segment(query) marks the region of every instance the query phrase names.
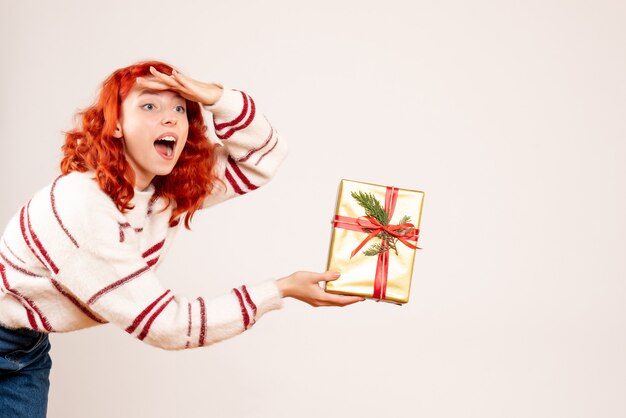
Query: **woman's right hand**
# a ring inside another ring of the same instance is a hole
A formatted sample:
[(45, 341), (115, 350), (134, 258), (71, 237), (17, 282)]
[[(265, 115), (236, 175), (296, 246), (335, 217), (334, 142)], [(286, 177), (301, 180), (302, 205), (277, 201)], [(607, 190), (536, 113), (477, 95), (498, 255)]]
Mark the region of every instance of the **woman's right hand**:
[(340, 274), (336, 272), (315, 273), (311, 272), (299, 271), (276, 281), (278, 287), (283, 297), (291, 297), (297, 299), (315, 307), (326, 306), (344, 306), (365, 300), (365, 298), (358, 296), (337, 295), (325, 292), (319, 285), (319, 282), (325, 282), (335, 280), (339, 278)]
[(149, 67), (152, 77), (137, 77), (137, 83), (143, 87), (159, 91), (168, 90), (176, 92), (186, 99), (200, 103), (202, 105), (213, 105), (218, 101), (222, 94), (223, 89), (221, 85), (213, 83), (207, 83), (199, 81), (173, 70), (172, 75), (168, 75), (160, 72), (153, 67)]

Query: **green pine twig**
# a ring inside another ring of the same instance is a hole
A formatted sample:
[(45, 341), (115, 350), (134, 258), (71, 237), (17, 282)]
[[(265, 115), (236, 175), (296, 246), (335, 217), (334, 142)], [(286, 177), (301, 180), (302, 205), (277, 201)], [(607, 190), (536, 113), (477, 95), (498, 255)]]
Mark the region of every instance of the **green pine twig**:
[(389, 221), (389, 216), (381, 204), (372, 193), (365, 193), (360, 191), (358, 192), (351, 192), (351, 196), (357, 201), (360, 206), (364, 208), (367, 216), (371, 216), (383, 225), (388, 225)]
[(379, 254), (380, 253), (387, 251), (381, 244), (372, 244), (368, 249), (363, 252), (364, 255), (369, 256), (375, 256)]
[[(366, 215), (375, 219), (383, 225), (388, 225), (390, 220), (389, 215), (381, 204), (372, 193), (366, 193), (359, 191), (357, 192), (351, 192), (351, 196), (355, 199), (360, 206), (364, 208)], [(367, 256), (374, 256), (392, 250), (398, 255), (397, 244), (398, 239), (384, 231), (375, 236), (381, 240), (380, 244), (372, 244), (362, 253)], [(411, 223), (411, 217), (405, 215), (400, 219), (399, 224)], [(411, 228), (401, 228), (396, 231), (400, 234)], [(371, 232), (371, 229), (364, 229), (365, 232)]]

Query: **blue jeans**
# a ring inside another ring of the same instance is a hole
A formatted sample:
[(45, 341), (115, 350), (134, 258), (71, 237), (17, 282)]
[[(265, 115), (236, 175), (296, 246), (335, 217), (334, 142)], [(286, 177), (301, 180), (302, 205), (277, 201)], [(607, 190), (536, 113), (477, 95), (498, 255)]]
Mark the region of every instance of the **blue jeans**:
[(27, 329), (11, 330), (0, 326), (0, 418), (46, 418), (49, 384), (49, 376), (52, 362), (49, 355), (50, 345), (48, 334), (38, 332)]

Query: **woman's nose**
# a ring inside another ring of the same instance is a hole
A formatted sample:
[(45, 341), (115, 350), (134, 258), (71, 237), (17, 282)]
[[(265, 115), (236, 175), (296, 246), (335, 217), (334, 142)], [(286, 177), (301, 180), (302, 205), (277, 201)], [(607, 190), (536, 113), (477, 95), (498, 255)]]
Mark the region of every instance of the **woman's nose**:
[(177, 117), (169, 112), (165, 114), (162, 120), (162, 124), (167, 125), (176, 125), (177, 123)]

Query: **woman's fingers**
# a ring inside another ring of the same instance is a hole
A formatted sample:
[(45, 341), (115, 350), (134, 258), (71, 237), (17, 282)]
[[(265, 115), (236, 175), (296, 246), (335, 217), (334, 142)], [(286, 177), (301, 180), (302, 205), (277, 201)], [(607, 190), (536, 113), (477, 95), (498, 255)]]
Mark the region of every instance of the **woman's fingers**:
[(179, 85), (179, 83), (175, 80), (173, 76), (170, 76), (161, 72), (160, 72), (153, 67), (151, 65), (150, 70), (151, 74), (159, 80), (163, 82), (163, 83), (172, 87)]
[(339, 278), (341, 274), (340, 272), (328, 271), (324, 273), (324, 275), (325, 277), (321, 280), (326, 281), (333, 281), (339, 279)]
[(188, 93), (196, 98), (195, 100), (204, 105), (212, 105), (216, 103), (222, 95), (223, 88), (220, 84), (212, 83), (206, 83), (192, 78), (173, 69), (172, 76)]
[(283, 297), (292, 297), (316, 307), (323, 306), (346, 306), (366, 299), (360, 296), (338, 295), (325, 292), (319, 285), (320, 282), (326, 282), (338, 279), (340, 275), (338, 272), (327, 271), (322, 273), (300, 271), (281, 279), (277, 280), (277, 285)]
[(153, 67), (150, 67), (150, 71), (151, 77), (137, 77), (137, 83), (145, 88), (159, 91), (170, 90), (176, 92), (184, 98), (191, 101), (197, 102), (203, 105), (213, 105), (222, 95), (222, 86), (214, 83), (204, 83), (197, 80), (193, 79), (174, 70), (172, 71), (172, 75), (168, 75), (157, 70)]
[(158, 79), (154, 79), (152, 78), (148, 79), (143, 77), (139, 77), (135, 80), (137, 80), (137, 84), (141, 85), (141, 86), (151, 90), (155, 90), (159, 91), (166, 90), (170, 90), (173, 88)]
[[(358, 302), (363, 301), (366, 299), (360, 296), (343, 295), (328, 293), (319, 287), (320, 292), (317, 296), (319, 306), (346, 306)], [(336, 280), (339, 276), (332, 272), (325, 272), (326, 277), (325, 281)], [(332, 273), (330, 279), (326, 273)]]
[(174, 80), (169, 84), (160, 79), (155, 78), (151, 78), (137, 77), (137, 83), (141, 86), (149, 90), (162, 91), (173, 91), (177, 93), (184, 98), (193, 101), (199, 101), (196, 95), (191, 92), (186, 88)]
[(181, 85), (188, 88), (193, 88), (193, 84), (194, 80), (175, 70), (173, 70), (172, 75), (173, 78)]
[[(345, 306), (366, 300), (364, 298), (359, 296), (341, 295), (329, 293), (318, 287), (319, 293), (317, 296), (317, 306)], [(340, 276), (339, 272), (328, 271), (317, 275), (315, 280), (320, 281), (325, 281), (325, 282), (337, 280)]]
[(299, 272), (302, 274), (311, 282), (320, 282), (324, 281), (324, 282), (336, 280), (340, 277), (340, 272), (327, 271), (322, 273), (306, 272)]
[(322, 303), (326, 304), (322, 306), (345, 306), (360, 302), (365, 300), (365, 298), (358, 296), (337, 295), (328, 293), (324, 293), (326, 295)]
[(143, 77), (137, 77), (137, 83), (149, 89), (158, 90), (160, 91), (165, 90), (172, 90), (181, 93), (187, 93), (186, 88), (173, 77), (160, 72), (153, 67), (150, 67), (150, 73), (154, 76), (149, 78)]
[(175, 83), (179, 88), (187, 93), (192, 94), (200, 98), (201, 93), (200, 91), (205, 84), (184, 75), (173, 69), (172, 72), (172, 76), (167, 76), (161, 73), (163, 75), (169, 79), (165, 82), (170, 84)]

